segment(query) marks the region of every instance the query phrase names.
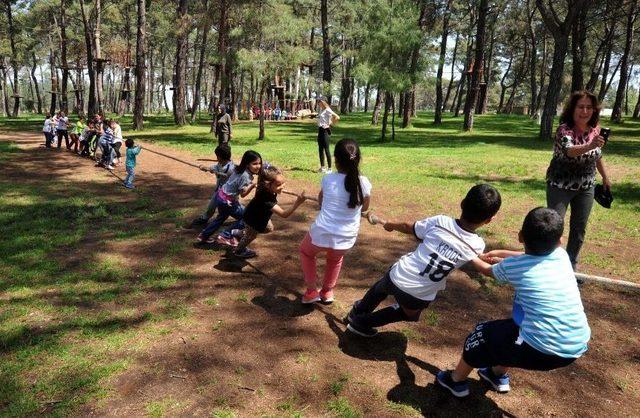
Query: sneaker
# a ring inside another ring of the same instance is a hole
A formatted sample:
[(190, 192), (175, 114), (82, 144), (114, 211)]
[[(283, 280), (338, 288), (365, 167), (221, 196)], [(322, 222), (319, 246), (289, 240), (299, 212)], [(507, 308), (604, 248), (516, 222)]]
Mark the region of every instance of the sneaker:
[(302, 300), (301, 300), (303, 304), (311, 304), (317, 302), (321, 300), (318, 290), (314, 289), (308, 289), (302, 297)]
[(133, 185), (125, 185), (125, 188), (130, 189), (135, 189), (135, 186)]
[(370, 338), (376, 336), (378, 332), (375, 328), (368, 327), (364, 327), (356, 323), (352, 322), (351, 322), (347, 325), (347, 329), (351, 332), (355, 334), (363, 337)]
[(328, 170), (324, 167), (321, 167), (318, 171), (318, 173), (326, 173), (327, 171)]
[(107, 165), (106, 168), (109, 170), (114, 170), (115, 168), (114, 166), (110, 164), (111, 165)]
[(510, 380), (508, 374), (504, 374), (499, 376), (494, 373), (491, 367), (484, 368), (478, 369), (478, 374), (482, 379), (488, 383), (499, 393), (506, 393), (510, 391)]
[(99, 167), (103, 166), (102, 162), (96, 162), (95, 167)]
[(323, 288), (320, 292), (321, 301), (326, 304), (330, 304), (333, 303), (334, 299), (334, 294), (332, 290), (327, 290), (326, 292)]
[(236, 237), (229, 237), (222, 235), (224, 234), (220, 234), (216, 237), (215, 242), (222, 245), (226, 245), (234, 248), (238, 246), (239, 242)]
[(246, 248), (240, 251), (234, 251), (233, 254), (238, 257), (246, 259), (256, 257), (258, 253), (248, 248)]
[(453, 381), (452, 376), (452, 370), (442, 370), (437, 373), (436, 378), (436, 382), (441, 386), (447, 389), (455, 396), (460, 398), (465, 397), (469, 395), (469, 384), (467, 380), (462, 381), (458, 382)]
[(199, 234), (196, 239), (196, 240), (198, 243), (207, 244), (211, 244), (215, 243), (215, 238), (211, 236), (207, 238), (206, 238), (201, 234)]
[(326, 173), (328, 173), (326, 174), (332, 173), (332, 169), (330, 168), (328, 168), (325, 172)]

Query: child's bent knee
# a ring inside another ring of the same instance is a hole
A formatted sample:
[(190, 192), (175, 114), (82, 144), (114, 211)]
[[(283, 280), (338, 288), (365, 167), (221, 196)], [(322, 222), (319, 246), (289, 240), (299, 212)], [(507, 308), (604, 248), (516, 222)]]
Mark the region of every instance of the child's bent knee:
[(419, 321), (422, 310), (414, 310), (405, 308), (401, 308), (404, 318), (405, 316), (405, 321), (413, 322), (417, 322)]

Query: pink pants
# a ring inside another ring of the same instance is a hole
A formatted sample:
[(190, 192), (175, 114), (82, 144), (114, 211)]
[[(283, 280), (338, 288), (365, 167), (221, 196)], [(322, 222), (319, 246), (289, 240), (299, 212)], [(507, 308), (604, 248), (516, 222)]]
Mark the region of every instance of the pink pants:
[(317, 289), (317, 282), (316, 259), (317, 254), (321, 252), (326, 252), (326, 265), (322, 288), (325, 292), (333, 289), (336, 285), (341, 268), (344, 255), (348, 250), (340, 250), (329, 248), (319, 247), (313, 244), (309, 233), (308, 232), (300, 245), (300, 252), (304, 279), (307, 289)]

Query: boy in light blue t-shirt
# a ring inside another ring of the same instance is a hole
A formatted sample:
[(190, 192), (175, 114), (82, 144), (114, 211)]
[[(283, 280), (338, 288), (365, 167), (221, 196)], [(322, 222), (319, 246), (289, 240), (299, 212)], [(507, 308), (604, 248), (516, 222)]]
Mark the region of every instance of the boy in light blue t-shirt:
[(130, 138), (125, 141), (126, 149), (126, 169), (127, 175), (124, 181), (124, 186), (129, 189), (134, 189), (135, 187), (133, 183), (135, 176), (135, 172), (136, 160), (137, 156), (141, 151), (141, 146), (134, 146), (134, 140)]
[(467, 377), (474, 368), (478, 368), (478, 375), (499, 392), (508, 392), (510, 388), (507, 367), (546, 371), (567, 366), (587, 351), (590, 332), (574, 273), (567, 252), (559, 246), (563, 230), (563, 219), (552, 209), (539, 207), (532, 210), (526, 217), (519, 235), (519, 240), (524, 244), (525, 252), (494, 250), (472, 261), (475, 268), (483, 274), (511, 284), (515, 289), (512, 318), (479, 323), (465, 341), (462, 357), (454, 371), (440, 371), (437, 375), (437, 383), (451, 391), (457, 398), (469, 395)]

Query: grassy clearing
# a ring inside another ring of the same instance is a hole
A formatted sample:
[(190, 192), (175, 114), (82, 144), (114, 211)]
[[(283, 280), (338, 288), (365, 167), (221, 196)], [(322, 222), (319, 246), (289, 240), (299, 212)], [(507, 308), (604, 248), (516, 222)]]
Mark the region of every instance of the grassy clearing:
[[(133, 263), (111, 255), (110, 245), (127, 245), (147, 236), (149, 225), (129, 229), (126, 236), (119, 234), (123, 222), (128, 222), (140, 206), (153, 212), (150, 219), (153, 223), (166, 220), (162, 208), (155, 208), (151, 202), (120, 202), (76, 188), (61, 193), (54, 186), (44, 187), (2, 179), (0, 183), (0, 255), (0, 292), (0, 408), (5, 416), (27, 416), (41, 414), (68, 415), (88, 401), (110, 396), (109, 378), (128, 368), (130, 357), (144, 348), (154, 336), (156, 324), (190, 316), (190, 307), (169, 302), (159, 291), (170, 289), (181, 282), (190, 280), (190, 275), (179, 268), (166, 265), (136, 267)], [(152, 415), (164, 408), (163, 404), (149, 407)], [(151, 303), (147, 298), (154, 293), (158, 299)], [(13, 150), (2, 143), (3, 149)]]

